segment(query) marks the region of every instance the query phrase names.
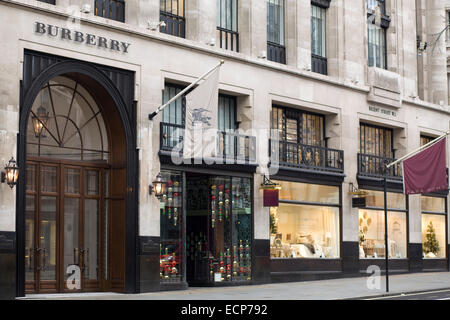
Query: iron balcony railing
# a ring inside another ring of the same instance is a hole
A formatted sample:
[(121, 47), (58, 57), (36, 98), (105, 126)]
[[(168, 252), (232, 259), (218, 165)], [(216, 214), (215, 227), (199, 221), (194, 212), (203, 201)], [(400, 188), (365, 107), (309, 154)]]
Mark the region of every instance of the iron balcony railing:
[(285, 46), (271, 42), (267, 42), (267, 60), (277, 62), (284, 64), (286, 64), (286, 50)]
[(385, 157), (373, 155), (365, 154), (358, 153), (358, 175), (365, 176), (381, 178), (385, 176), (385, 174), (392, 179), (397, 179), (401, 180), (402, 178), (401, 166), (398, 164), (391, 167), (385, 171), (385, 166), (390, 163), (397, 159)]
[(328, 58), (313, 54), (312, 55), (312, 72), (323, 74), (323, 75), (327, 75), (328, 73), (327, 63), (327, 59)]
[(219, 41), (220, 48), (237, 52), (239, 52), (239, 33), (225, 28), (217, 27), (217, 37)]
[[(298, 143), (283, 141), (269, 140), (269, 146), (271, 165), (273, 165), (274, 161), (278, 161), (280, 167), (295, 167), (327, 172), (331, 172), (344, 173), (344, 151), (320, 146), (315, 146)], [(276, 159), (277, 151), (278, 149), (278, 159)]]
[[(256, 162), (256, 137), (243, 135), (233, 131), (217, 131), (217, 157), (229, 160), (248, 162)], [(174, 149), (182, 155), (183, 149), (184, 125), (165, 123), (162, 122), (160, 128), (160, 149), (164, 151), (174, 151)]]

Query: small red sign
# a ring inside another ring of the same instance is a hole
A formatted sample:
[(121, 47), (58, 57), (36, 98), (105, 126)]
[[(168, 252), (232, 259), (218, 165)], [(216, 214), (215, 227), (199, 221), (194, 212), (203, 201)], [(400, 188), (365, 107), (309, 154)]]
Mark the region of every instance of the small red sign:
[(264, 191), (263, 196), (263, 206), (266, 207), (278, 207), (279, 205), (279, 190), (277, 189), (272, 190), (268, 189), (264, 190), (262, 191)]

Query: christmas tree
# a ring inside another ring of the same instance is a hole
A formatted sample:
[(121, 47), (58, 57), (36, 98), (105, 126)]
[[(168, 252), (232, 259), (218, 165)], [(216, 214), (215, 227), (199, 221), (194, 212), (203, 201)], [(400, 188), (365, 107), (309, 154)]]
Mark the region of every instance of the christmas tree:
[(437, 239), (436, 240), (436, 235), (434, 227), (431, 221), (427, 227), (427, 231), (426, 238), (423, 244), (423, 250), (425, 254), (432, 253), (436, 255), (438, 254), (440, 248), (439, 247), (439, 243)]

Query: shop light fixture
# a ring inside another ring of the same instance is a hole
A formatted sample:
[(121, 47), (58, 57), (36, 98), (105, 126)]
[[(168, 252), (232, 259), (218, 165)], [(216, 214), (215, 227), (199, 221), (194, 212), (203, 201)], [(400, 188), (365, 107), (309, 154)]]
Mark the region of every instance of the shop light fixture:
[(149, 186), (149, 193), (151, 194), (154, 192), (156, 198), (159, 199), (161, 198), (165, 191), (166, 186), (166, 182), (163, 181), (160, 173), (159, 172), (154, 181), (153, 181), (151, 186)]
[(40, 106), (37, 111), (37, 114), (34, 116), (32, 118), (34, 132), (36, 137), (46, 137), (43, 133), (44, 128), (48, 126), (47, 125), (49, 118), (49, 112), (42, 106)]
[(5, 172), (1, 172), (1, 181), (2, 183), (6, 183), (10, 186), (11, 190), (17, 183), (19, 174), (19, 169), (16, 162), (13, 157), (12, 157), (8, 163), (5, 167)]

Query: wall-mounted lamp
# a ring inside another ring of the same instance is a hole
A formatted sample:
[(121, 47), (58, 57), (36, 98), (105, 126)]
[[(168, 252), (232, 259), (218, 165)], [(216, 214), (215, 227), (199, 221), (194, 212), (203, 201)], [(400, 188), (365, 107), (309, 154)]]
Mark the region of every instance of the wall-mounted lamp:
[(419, 37), (417, 40), (417, 45), (418, 55), (421, 56), (422, 56), (422, 53), (425, 52), (428, 46), (428, 43), (426, 42), (422, 42)]
[(41, 136), (43, 139), (45, 136), (43, 133), (44, 128), (47, 127), (48, 122), (50, 117), (49, 116), (49, 112), (42, 106), (40, 106), (37, 111), (36, 115), (32, 117), (33, 128), (35, 135), (37, 138)]
[(19, 173), (19, 169), (16, 162), (13, 157), (12, 157), (8, 163), (5, 167), (5, 172), (1, 172), (1, 182), (4, 183), (6, 182), (10, 187), (11, 189), (17, 184)]
[(155, 180), (153, 181), (151, 186), (149, 186), (149, 194), (151, 194), (154, 192), (156, 198), (160, 199), (164, 193), (165, 192), (166, 184), (162, 179), (162, 177), (160, 173), (159, 172)]

